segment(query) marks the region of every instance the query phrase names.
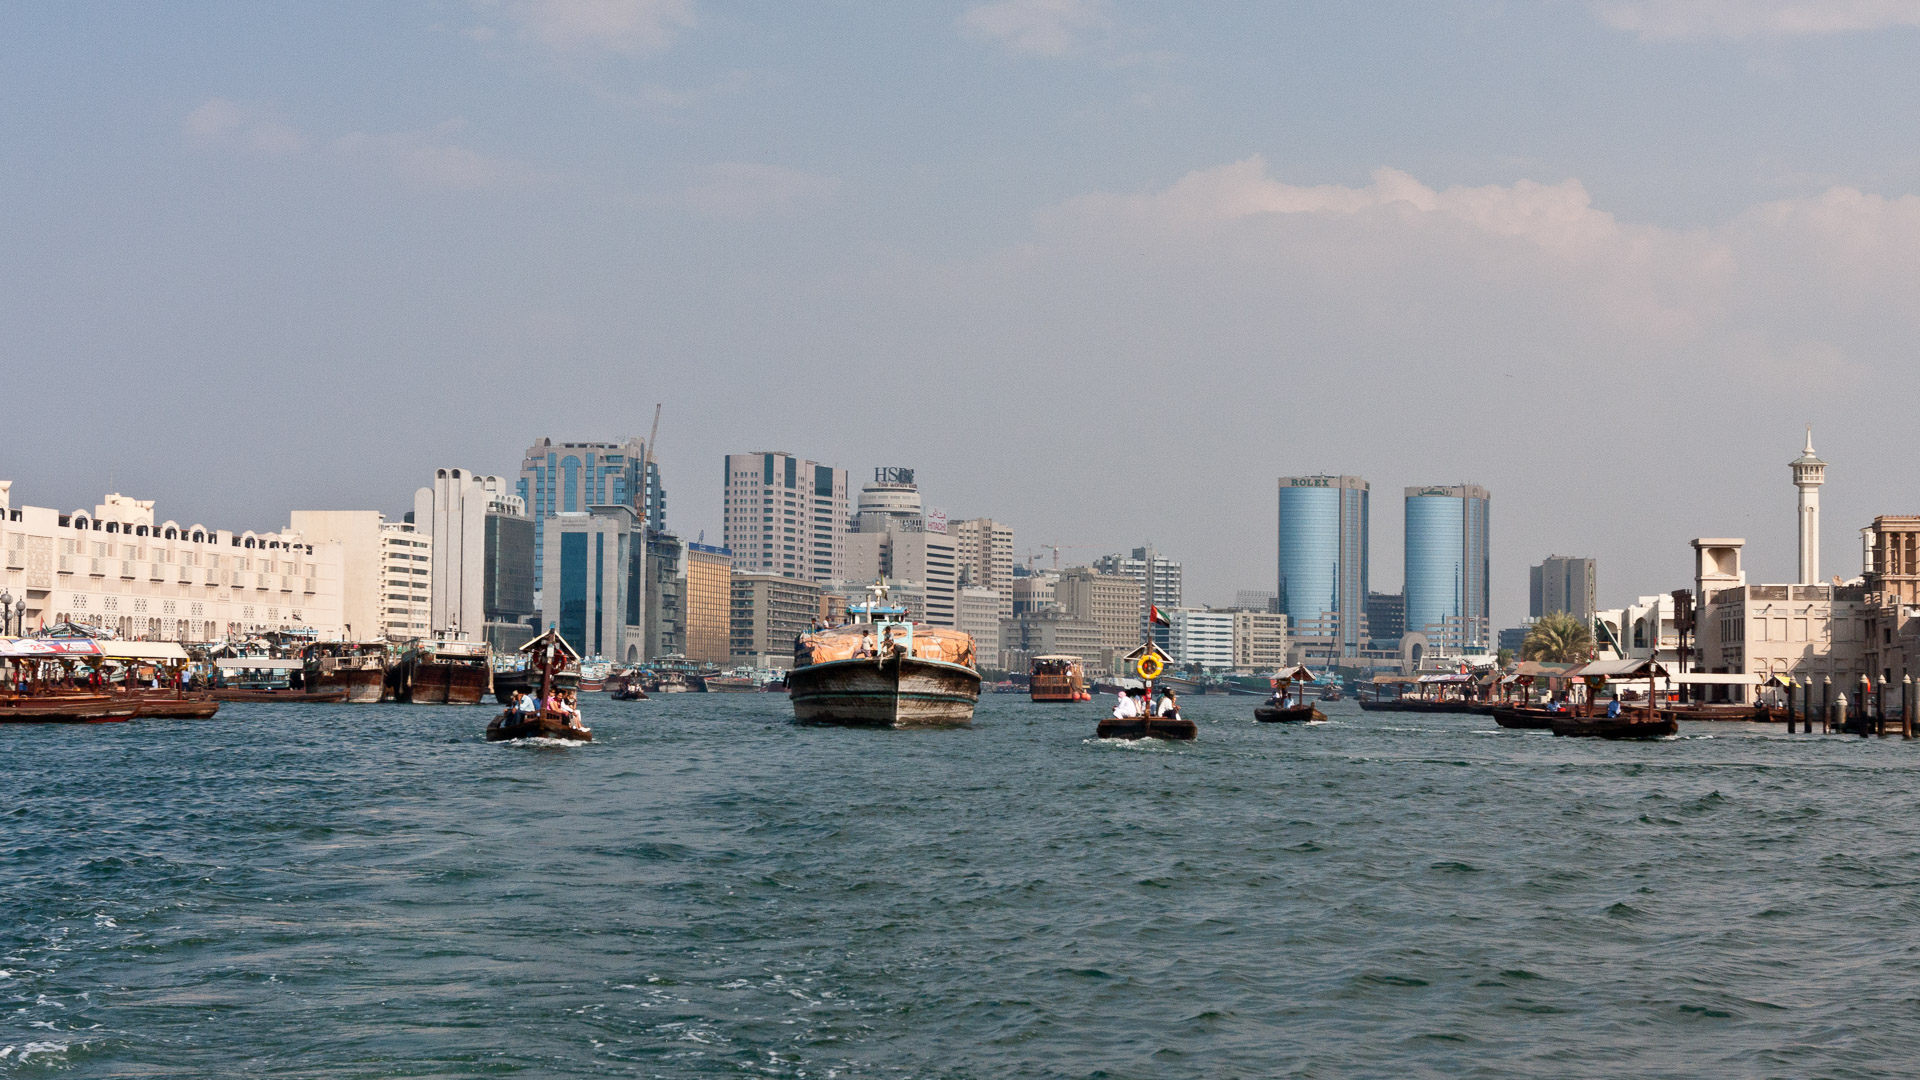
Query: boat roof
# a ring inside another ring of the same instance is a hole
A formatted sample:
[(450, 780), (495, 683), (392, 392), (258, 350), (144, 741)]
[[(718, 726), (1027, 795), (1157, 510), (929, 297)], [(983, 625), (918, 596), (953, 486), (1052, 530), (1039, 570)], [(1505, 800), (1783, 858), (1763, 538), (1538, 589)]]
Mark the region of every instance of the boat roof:
[(1037, 655), (1030, 658), (1034, 661), (1060, 661), (1083, 662), (1081, 657), (1073, 654), (1046, 654), (1042, 655)]
[(191, 658), (179, 644), (171, 642), (122, 641), (97, 641), (101, 655), (107, 659), (186, 662)]
[(216, 667), (227, 670), (285, 670), (304, 667), (304, 661), (293, 658), (282, 658), (259, 656), (221, 657), (214, 662)]
[(1592, 678), (1597, 677), (1617, 679), (1642, 679), (1667, 676), (1668, 672), (1661, 664), (1649, 657), (1635, 659), (1595, 661), (1576, 666), (1562, 673), (1564, 677)]
[(48, 639), (25, 638), (21, 639), (0, 639), (0, 657), (46, 659), (67, 656), (101, 656), (98, 643), (92, 639), (78, 639), (70, 638)]
[(1272, 678), (1281, 681), (1295, 681), (1312, 682), (1318, 677), (1305, 665), (1299, 665), (1293, 668), (1276, 671)]

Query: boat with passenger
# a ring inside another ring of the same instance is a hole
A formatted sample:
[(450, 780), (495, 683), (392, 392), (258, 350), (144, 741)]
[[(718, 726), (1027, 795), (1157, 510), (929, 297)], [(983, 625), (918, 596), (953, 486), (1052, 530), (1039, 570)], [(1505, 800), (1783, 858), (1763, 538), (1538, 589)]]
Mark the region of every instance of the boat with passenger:
[(1084, 702), (1093, 700), (1085, 688), (1083, 662), (1078, 655), (1051, 654), (1032, 657), (1029, 666), (1029, 698), (1035, 702)]
[(1193, 721), (1180, 716), (1176, 707), (1171, 715), (1156, 715), (1153, 692), (1155, 680), (1163, 674), (1172, 657), (1149, 640), (1121, 658), (1121, 663), (1136, 673), (1142, 682), (1139, 687), (1119, 687), (1118, 701), (1111, 715), (1101, 720), (1096, 728), (1096, 737), (1102, 739), (1136, 740), (1149, 738), (1171, 741), (1189, 741), (1197, 738), (1197, 727)]
[(961, 631), (911, 622), (902, 607), (892, 602), (886, 581), (870, 588), (868, 601), (849, 605), (850, 623), (801, 635), (795, 645), (794, 665), (787, 673), (786, 683), (797, 723), (899, 728), (970, 725), (981, 688), (972, 635)]
[(1317, 677), (1304, 664), (1291, 669), (1275, 673), (1270, 680), (1274, 692), (1267, 702), (1254, 709), (1255, 720), (1264, 723), (1280, 723), (1325, 722), (1327, 717), (1307, 696), (1308, 689), (1315, 683)]
[(593, 741), (592, 731), (584, 723), (575, 700), (578, 691), (560, 691), (555, 688), (555, 675), (578, 663), (579, 657), (555, 629), (549, 629), (530, 641), (519, 650), (527, 659), (526, 667), (534, 676), (536, 693), (530, 698), (525, 695), (493, 719), (486, 728), (485, 738), (491, 742), (538, 738), (578, 742)]

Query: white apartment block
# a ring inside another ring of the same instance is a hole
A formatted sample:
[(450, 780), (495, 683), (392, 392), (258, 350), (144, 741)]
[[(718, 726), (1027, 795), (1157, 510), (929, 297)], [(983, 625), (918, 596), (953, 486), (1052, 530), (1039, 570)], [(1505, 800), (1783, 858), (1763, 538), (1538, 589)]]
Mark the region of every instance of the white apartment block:
[(1013, 561), (1014, 539), (1012, 527), (986, 517), (955, 522), (948, 531), (955, 543), (957, 567), (970, 585), (992, 589), (1001, 596), (1000, 617), (1010, 617), (1013, 613)]
[(1288, 620), (1286, 615), (1261, 611), (1232, 611), (1233, 667), (1236, 672), (1251, 674), (1277, 671), (1287, 664), (1288, 656)]
[(1180, 608), (1162, 612), (1171, 622), (1169, 651), (1181, 667), (1196, 664), (1209, 671), (1226, 671), (1234, 668), (1234, 612), (1189, 608)]
[(843, 577), (843, 531), (849, 516), (847, 471), (796, 458), (784, 452), (762, 452), (726, 456), (726, 477), (723, 493), (723, 544), (733, 552), (734, 567), (741, 572), (772, 574), (825, 584)]
[(65, 620), (91, 624), (121, 639), (203, 642), (271, 630), (312, 630), (320, 639), (337, 640), (344, 635), (342, 549), (337, 542), (315, 541), (292, 529), (263, 533), (229, 531), (155, 520), (153, 501), (110, 494), (90, 511), (11, 505), (11, 481), (0, 482), (0, 586), (27, 601), (25, 626), (29, 631)]
[(502, 477), (476, 474), (466, 469), (436, 469), (433, 486), (416, 489), (413, 511), (414, 529), (431, 540), (436, 557), (431, 562), (431, 608), (429, 626), (435, 635), (474, 641), (485, 640), (486, 522), (488, 512), (525, 515), (525, 500), (509, 492), (509, 482)]
[(388, 521), (378, 511), (292, 511), (289, 528), (313, 541), (336, 544), (341, 551), (342, 607), (343, 634), (348, 640), (405, 642), (431, 635), (429, 588), (432, 559), (431, 537), (416, 532), (412, 524)]

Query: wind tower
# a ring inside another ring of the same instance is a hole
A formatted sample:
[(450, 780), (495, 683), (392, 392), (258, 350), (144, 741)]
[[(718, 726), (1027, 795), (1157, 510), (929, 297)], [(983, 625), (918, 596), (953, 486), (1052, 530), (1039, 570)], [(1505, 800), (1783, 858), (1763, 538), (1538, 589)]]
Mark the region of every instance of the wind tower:
[(1819, 584), (1820, 580), (1819, 567), (1819, 487), (1824, 484), (1825, 463), (1815, 455), (1811, 439), (1811, 428), (1808, 424), (1805, 448), (1802, 455), (1789, 463), (1794, 484), (1798, 490), (1798, 583), (1805, 585)]

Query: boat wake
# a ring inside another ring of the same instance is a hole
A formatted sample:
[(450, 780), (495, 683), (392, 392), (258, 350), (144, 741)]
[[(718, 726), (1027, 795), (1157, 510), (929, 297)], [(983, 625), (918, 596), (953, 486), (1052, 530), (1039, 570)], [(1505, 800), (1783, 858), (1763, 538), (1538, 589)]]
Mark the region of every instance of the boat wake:
[(537, 736), (518, 739), (498, 741), (495, 745), (514, 747), (575, 747), (589, 744), (580, 741)]

